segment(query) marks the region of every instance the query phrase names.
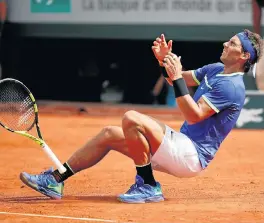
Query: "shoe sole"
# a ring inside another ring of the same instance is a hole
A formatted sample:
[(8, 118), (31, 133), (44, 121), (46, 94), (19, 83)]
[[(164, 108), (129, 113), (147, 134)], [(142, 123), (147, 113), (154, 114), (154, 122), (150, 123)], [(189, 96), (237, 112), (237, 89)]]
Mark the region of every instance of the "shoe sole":
[(155, 196), (157, 197), (152, 197), (142, 200), (123, 200), (123, 199), (119, 197), (117, 198), (120, 202), (124, 203), (135, 204), (152, 203), (155, 203), (164, 201), (164, 197), (162, 196)]
[(50, 195), (43, 192), (39, 190), (33, 185), (25, 178), (24, 177), (22, 173), (20, 173), (20, 179), (24, 184), (38, 192), (46, 196), (52, 198), (50, 199), (59, 200), (63, 197), (61, 196), (56, 195), (54, 196)]

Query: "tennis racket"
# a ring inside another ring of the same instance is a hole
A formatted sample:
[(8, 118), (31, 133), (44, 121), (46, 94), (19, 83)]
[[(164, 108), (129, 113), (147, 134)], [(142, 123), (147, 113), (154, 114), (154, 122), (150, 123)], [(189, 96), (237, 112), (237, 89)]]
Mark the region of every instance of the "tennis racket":
[[(35, 99), (33, 95), (27, 87), (21, 82), (17, 80), (9, 78), (6, 78), (0, 81), (0, 125), (9, 131), (29, 138), (37, 143), (42, 147), (44, 151), (53, 162), (56, 166), (60, 173), (65, 173), (66, 169), (61, 163), (56, 156), (45, 142), (41, 134), (38, 118), (38, 110), (37, 105)], [(36, 127), (38, 137), (33, 136), (29, 132), (35, 125)]]

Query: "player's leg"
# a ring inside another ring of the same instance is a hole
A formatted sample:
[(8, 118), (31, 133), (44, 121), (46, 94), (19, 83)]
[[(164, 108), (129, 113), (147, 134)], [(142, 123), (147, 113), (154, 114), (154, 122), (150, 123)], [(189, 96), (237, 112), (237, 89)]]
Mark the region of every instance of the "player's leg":
[(34, 175), (29, 174), (25, 172), (20, 174), (20, 179), (27, 185), (39, 192), (54, 199), (60, 199), (63, 193), (64, 181), (71, 176), (78, 172), (82, 170), (90, 167), (94, 165), (98, 162), (112, 149), (113, 149), (127, 156), (129, 156), (123, 132), (121, 127), (113, 126), (107, 126), (102, 129), (97, 135), (90, 140), (81, 148), (74, 153), (67, 162), (63, 164), (67, 170), (64, 174), (60, 174), (58, 170), (53, 171), (52, 169), (40, 174)]
[[(75, 173), (79, 172), (83, 170), (91, 167), (98, 163), (102, 159), (103, 159), (110, 150), (114, 150), (123, 154), (133, 159), (130, 155), (126, 144), (124, 135), (121, 127), (115, 126), (106, 126), (94, 137), (90, 140), (72, 155), (67, 162), (68, 165), (72, 170)], [(63, 180), (57, 179), (61, 181), (67, 180), (65, 179), (61, 179)]]
[[(98, 162), (112, 149), (117, 151), (133, 159), (137, 165), (148, 164), (150, 155), (150, 147), (152, 150), (153, 155), (160, 144), (164, 134), (165, 125), (157, 121), (133, 111), (125, 114), (123, 121), (123, 126), (129, 141), (125, 139), (122, 129), (119, 127), (106, 127), (96, 136), (80, 149), (74, 153), (67, 163), (64, 164), (67, 170), (65, 174), (60, 174), (57, 170), (52, 173), (59, 185), (63, 186), (62, 182), (75, 173), (92, 166)], [(48, 196), (55, 198), (59, 198), (62, 196), (59, 192), (56, 194), (50, 194), (44, 188), (39, 188), (36, 182), (47, 182), (42, 180), (42, 176), (49, 176), (52, 171), (48, 171), (48, 173), (40, 175), (32, 175), (25, 173), (21, 173), (21, 180), (26, 183), (26, 184)], [(142, 126), (143, 134), (135, 142), (134, 137), (137, 137), (139, 131), (135, 131), (139, 125)], [(143, 178), (152, 179), (148, 176), (152, 174), (152, 170), (148, 167), (147, 175), (143, 170)], [(55, 189), (56, 182), (50, 179), (48, 183), (53, 183), (53, 186), (49, 186)], [(136, 146), (136, 148), (128, 149), (127, 142), (128, 142), (130, 146)], [(152, 126), (151, 128), (147, 126)]]
[(136, 183), (130, 187), (130, 188), (126, 193), (119, 196), (119, 200), (123, 202), (134, 203), (156, 202), (164, 200), (159, 182), (155, 181), (150, 160), (151, 160), (151, 156), (155, 154), (161, 143), (163, 139), (166, 126), (162, 123), (146, 115), (139, 113), (135, 111), (128, 111), (124, 116), (122, 122), (122, 126), (125, 138), (126, 143), (128, 147), (128, 151), (130, 155), (133, 159), (136, 166), (137, 174), (136, 179)]
[[(136, 164), (138, 173), (143, 179), (145, 183), (154, 186), (156, 185), (150, 166), (150, 154), (154, 155), (155, 152), (161, 143), (165, 132), (165, 125), (150, 117), (134, 111), (129, 111), (123, 116), (122, 125), (123, 130), (119, 127), (112, 126), (104, 128), (101, 132), (80, 149), (73, 154), (71, 158), (67, 162), (68, 166), (70, 166), (72, 171), (76, 173), (84, 169), (89, 168), (97, 163), (111, 150), (117, 151), (131, 158)], [(57, 179), (60, 181), (64, 181), (65, 179)]]
[(186, 135), (179, 133), (155, 119), (135, 111), (128, 111), (125, 115), (122, 122), (122, 126), (125, 137), (126, 143), (128, 146), (128, 152), (133, 159), (135, 163), (137, 171), (136, 182), (125, 194), (119, 196), (119, 200), (132, 203), (155, 202), (163, 200), (160, 184), (153, 178), (152, 166), (153, 164), (154, 169), (160, 171), (179, 177), (192, 177), (198, 175), (202, 170), (202, 166), (201, 166), (197, 151), (193, 143)]

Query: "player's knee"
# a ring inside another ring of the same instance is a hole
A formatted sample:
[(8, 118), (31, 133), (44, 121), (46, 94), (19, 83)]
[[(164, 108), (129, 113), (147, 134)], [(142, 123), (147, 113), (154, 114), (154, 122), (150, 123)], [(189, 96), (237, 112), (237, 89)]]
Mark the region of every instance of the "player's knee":
[(123, 130), (129, 129), (132, 128), (139, 126), (141, 126), (140, 120), (139, 116), (140, 118), (140, 113), (137, 112), (133, 110), (129, 110), (131, 111), (127, 111), (124, 115), (122, 121), (122, 126)]
[(102, 129), (102, 133), (104, 137), (103, 136), (104, 140), (102, 141), (108, 141), (112, 139), (115, 135), (115, 130), (116, 132), (115, 126), (106, 126)]

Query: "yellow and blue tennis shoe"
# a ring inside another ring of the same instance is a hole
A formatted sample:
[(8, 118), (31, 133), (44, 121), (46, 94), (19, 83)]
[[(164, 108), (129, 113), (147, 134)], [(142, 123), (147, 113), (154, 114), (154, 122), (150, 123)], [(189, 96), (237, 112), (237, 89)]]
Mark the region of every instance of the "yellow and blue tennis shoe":
[(53, 199), (61, 199), (63, 194), (64, 185), (63, 181), (62, 183), (58, 183), (55, 179), (53, 175), (51, 173), (53, 172), (52, 168), (40, 174), (36, 175), (32, 175), (25, 172), (21, 173), (20, 176), (21, 181), (28, 186), (37, 191)]
[(137, 174), (135, 182), (125, 194), (122, 194), (118, 196), (118, 200), (125, 203), (144, 203), (157, 202), (164, 201), (164, 199), (160, 183), (156, 181), (156, 186), (152, 186), (147, 184), (144, 184), (144, 180), (138, 175)]

